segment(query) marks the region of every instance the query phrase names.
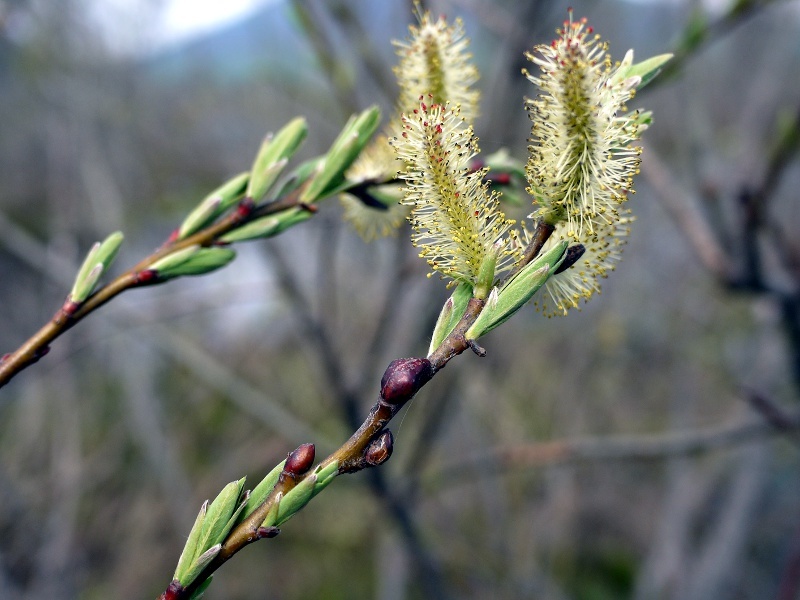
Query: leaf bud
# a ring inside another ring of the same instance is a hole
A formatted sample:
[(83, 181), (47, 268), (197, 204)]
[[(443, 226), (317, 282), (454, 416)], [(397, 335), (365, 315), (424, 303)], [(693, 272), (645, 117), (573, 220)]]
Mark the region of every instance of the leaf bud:
[(391, 405), (401, 405), (412, 398), (419, 389), (432, 378), (434, 372), (430, 361), (425, 358), (405, 358), (392, 361), (387, 368), (382, 378), (380, 396), (387, 403)]
[(310, 469), (313, 464), (315, 453), (315, 444), (307, 443), (300, 446), (292, 452), (288, 454), (283, 470), (284, 472), (295, 476), (304, 474)]
[(393, 450), (393, 436), (390, 430), (387, 429), (374, 439), (370, 443), (365, 452), (364, 457), (367, 463), (371, 466), (378, 466), (384, 463), (391, 457)]

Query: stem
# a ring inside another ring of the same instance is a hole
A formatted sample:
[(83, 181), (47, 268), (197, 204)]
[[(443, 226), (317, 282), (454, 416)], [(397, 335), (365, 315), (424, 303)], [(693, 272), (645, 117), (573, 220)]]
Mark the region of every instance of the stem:
[[(172, 581), (159, 600), (187, 600), (198, 587), (223, 564), (244, 547), (259, 539), (275, 536), (275, 531), (261, 532), (261, 525), (277, 499), (316, 471), (337, 462), (339, 474), (357, 472), (372, 466), (365, 455), (372, 442), (384, 431), (391, 420), (412, 397), (408, 396), (391, 403), (380, 399), (374, 404), (366, 418), (357, 430), (348, 440), (313, 469), (301, 476), (287, 477), (282, 473), (276, 485), (264, 501), (243, 521), (232, 530), (223, 544), (219, 554), (191, 584), (184, 588), (178, 582)], [(431, 363), (434, 375), (453, 358), (471, 347), (464, 335), (486, 305), (482, 299), (472, 298), (459, 322), (449, 335), (428, 359)], [(422, 383), (420, 387), (424, 386), (429, 380)]]
[(162, 282), (157, 278), (145, 281), (139, 275), (157, 261), (175, 252), (194, 245), (209, 246), (215, 243), (222, 235), (255, 219), (280, 212), (298, 205), (313, 211), (298, 201), (301, 188), (284, 197), (253, 209), (248, 208), (245, 200), (240, 203), (239, 209), (232, 212), (220, 221), (182, 240), (168, 241), (160, 248), (95, 292), (75, 310), (65, 310), (69, 301), (55, 313), (51, 320), (13, 352), (0, 359), (0, 389), (20, 372), (37, 361), (49, 351), (49, 347), (52, 342), (87, 316), (123, 292), (132, 288), (153, 285)]

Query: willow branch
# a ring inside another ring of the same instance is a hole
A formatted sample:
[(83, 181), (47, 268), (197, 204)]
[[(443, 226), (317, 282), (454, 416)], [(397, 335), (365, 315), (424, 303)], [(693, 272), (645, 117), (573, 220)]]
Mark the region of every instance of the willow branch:
[(483, 309), (484, 301), (474, 298), (468, 304), (464, 314), (457, 325), (436, 351), (426, 359), (399, 359), (392, 362), (387, 368), (381, 383), (381, 395), (355, 433), (343, 444), (311, 470), (309, 461), (304, 461), (302, 469), (288, 467), (294, 455), (310, 445), (302, 446), (289, 456), (277, 484), (262, 503), (243, 521), (232, 530), (223, 543), (219, 553), (193, 582), (184, 588), (178, 581), (173, 581), (159, 598), (163, 600), (186, 600), (223, 564), (246, 546), (260, 539), (277, 536), (277, 529), (260, 527), (266, 517), (285, 493), (314, 473), (323, 471), (335, 464), (339, 474), (353, 473), (382, 464), (391, 455), (391, 434), (387, 428), (390, 421), (423, 386), (453, 358), (469, 348), (477, 352), (474, 343), (466, 339), (465, 334)]
[(48, 323), (26, 341), (15, 351), (0, 358), (0, 388), (8, 383), (14, 376), (46, 355), (52, 342), (89, 315), (122, 293), (133, 288), (150, 286), (163, 282), (158, 279), (147, 275), (149, 267), (161, 259), (186, 248), (197, 246), (207, 247), (216, 244), (221, 236), (256, 219), (299, 206), (313, 212), (317, 209), (299, 202), (300, 189), (278, 200), (256, 207), (249, 201), (242, 201), (238, 208), (218, 222), (182, 240), (169, 240), (157, 250), (95, 292), (74, 311), (68, 310), (67, 303), (59, 309)]

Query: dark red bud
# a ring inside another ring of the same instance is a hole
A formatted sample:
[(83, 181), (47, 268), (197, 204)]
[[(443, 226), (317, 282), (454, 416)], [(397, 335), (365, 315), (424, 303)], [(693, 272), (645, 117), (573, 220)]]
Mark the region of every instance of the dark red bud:
[(563, 272), (572, 266), (582, 257), (585, 252), (585, 247), (581, 244), (576, 244), (568, 247), (566, 254), (562, 263), (553, 274), (558, 274)]
[(394, 405), (401, 404), (411, 399), (420, 388), (433, 377), (433, 369), (429, 360), (425, 358), (405, 358), (392, 361), (387, 368), (382, 378), (380, 396), (386, 403)]
[(392, 454), (393, 450), (393, 436), (390, 430), (387, 429), (371, 442), (367, 448), (364, 455), (366, 462), (371, 466), (379, 466), (388, 460)]
[(300, 446), (288, 455), (283, 470), (285, 472), (294, 475), (301, 475), (307, 472), (313, 464), (315, 453), (315, 444), (307, 443)]
[(184, 591), (183, 587), (178, 580), (173, 580), (165, 591), (160, 597), (159, 600), (175, 600), (181, 597)]
[(257, 533), (257, 539), (273, 538), (277, 536), (280, 532), (279, 528), (272, 526), (268, 527), (259, 527), (256, 533)]
[(509, 185), (511, 181), (510, 175), (507, 173), (497, 173), (489, 177), (493, 184), (500, 185)]
[(75, 302), (69, 299), (67, 299), (62, 306), (61, 310), (67, 317), (72, 317), (82, 305), (82, 303)]
[(140, 285), (144, 285), (156, 279), (157, 275), (157, 271), (150, 269), (144, 269), (144, 270), (137, 272), (135, 276), (136, 278), (136, 283)]
[(254, 199), (246, 197), (239, 202), (236, 211), (236, 215), (238, 219), (243, 219), (248, 217), (252, 212), (255, 207)]

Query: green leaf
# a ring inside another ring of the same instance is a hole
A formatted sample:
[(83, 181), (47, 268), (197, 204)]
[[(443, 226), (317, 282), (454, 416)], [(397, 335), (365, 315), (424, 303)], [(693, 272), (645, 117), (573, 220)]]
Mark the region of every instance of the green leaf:
[(639, 63), (632, 65), (627, 72), (627, 77), (632, 77), (636, 76), (641, 77), (641, 81), (637, 86), (637, 90), (640, 90), (648, 84), (660, 73), (661, 69), (673, 56), (673, 54), (662, 54), (650, 58)]
[(221, 242), (230, 243), (272, 237), (295, 225), (307, 220), (315, 213), (302, 207), (294, 207), (276, 214), (256, 219), (220, 237)]
[(115, 259), (124, 238), (123, 234), (118, 231), (109, 235), (104, 241), (95, 243), (87, 255), (77, 275), (70, 294), (70, 301), (77, 303), (83, 303), (94, 290), (99, 279)]
[(339, 470), (338, 469), (339, 465), (338, 461), (334, 461), (323, 467), (322, 465), (318, 466), (314, 474), (316, 478), (312, 495), (312, 497), (315, 496), (331, 483), (339, 474)]
[(245, 478), (227, 484), (220, 493), (209, 506), (204, 520), (197, 544), (200, 550), (212, 547), (222, 542), (227, 534), (231, 518), (236, 509), (238, 501), (244, 485)]
[(472, 286), (466, 282), (462, 282), (456, 288), (452, 294), (444, 304), (436, 323), (429, 348), (428, 355), (432, 354), (452, 331), (458, 323), (463, 315), (469, 301), (472, 297), (473, 293)]
[(314, 473), (304, 479), (293, 488), (285, 494), (278, 505), (277, 515), (275, 521), (275, 526), (279, 526), (288, 520), (304, 507), (313, 496), (315, 485), (317, 481), (317, 477)]
[(179, 580), (182, 586), (185, 587), (192, 583), (203, 570), (219, 553), (221, 549), (221, 545), (217, 544), (208, 549), (195, 560), (185, 576), (185, 580), (183, 579)]
[(207, 195), (184, 220), (179, 229), (178, 239), (183, 239), (202, 229), (214, 221), (217, 217), (225, 212), (242, 198), (249, 181), (250, 174), (246, 172), (234, 177)]
[(228, 248), (220, 248), (216, 247), (206, 248), (195, 245), (175, 252), (155, 262), (149, 268), (157, 272), (158, 276), (163, 279), (168, 279), (181, 276), (202, 275), (223, 267), (235, 258), (235, 252)]
[(480, 314), (476, 320), (466, 333), (465, 338), (473, 340), (479, 338), (506, 321), (525, 304), (527, 303), (563, 261), (568, 244), (563, 240), (547, 252), (528, 264), (499, 290), (493, 291)]
[(256, 508), (262, 504), (275, 485), (286, 461), (284, 460), (271, 470), (251, 492), (248, 500), (240, 516), (240, 520), (247, 518)]
[(271, 527), (276, 525), (279, 511), (280, 504), (283, 498), (283, 492), (278, 492), (273, 500), (272, 504), (269, 509), (262, 523), (261, 527)]
[(247, 187), (246, 196), (256, 201), (266, 195), (277, 179), (290, 158), (294, 155), (307, 134), (307, 125), (305, 119), (299, 117), (292, 120), (273, 136), (267, 136), (262, 144), (253, 164), (251, 177)]
[(344, 180), (344, 174), (364, 148), (375, 132), (380, 122), (380, 110), (374, 106), (350, 119), (321, 161), (312, 175), (309, 183), (301, 195), (300, 200), (307, 203), (312, 203), (331, 194)]
[(183, 581), (191, 564), (200, 553), (198, 550), (197, 543), (207, 511), (209, 501), (205, 501), (202, 505), (197, 517), (191, 530), (186, 543), (179, 559), (173, 579)]

